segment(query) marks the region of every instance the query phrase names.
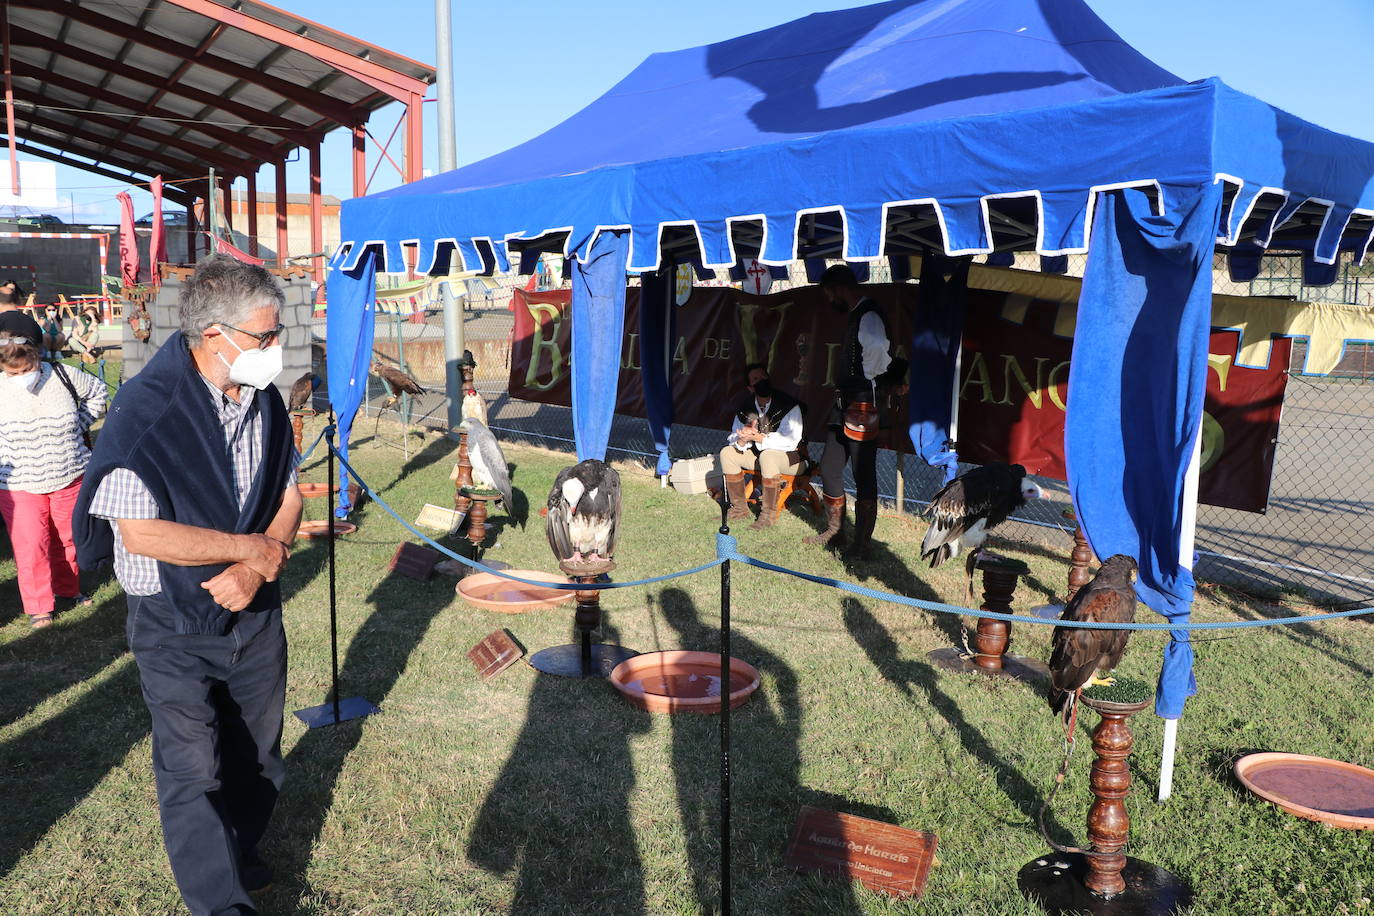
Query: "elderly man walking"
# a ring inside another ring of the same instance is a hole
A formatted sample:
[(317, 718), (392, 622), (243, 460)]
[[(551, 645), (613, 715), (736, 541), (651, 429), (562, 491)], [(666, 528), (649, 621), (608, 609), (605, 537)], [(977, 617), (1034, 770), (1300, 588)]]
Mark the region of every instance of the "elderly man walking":
[(182, 290), (179, 332), (173, 334), (138, 375), (123, 385), (107, 417), (78, 499), (75, 523), (79, 561), (89, 568), (111, 559), (128, 601), (127, 635), (152, 721), (153, 763), (166, 852), (183, 899), (193, 914), (256, 913), (250, 894), (271, 881), (257, 850), (282, 784), (281, 740), (287, 654), (278, 581), (302, 512), (288, 414), (272, 382), (281, 370), (281, 291), (269, 272), (222, 255), (203, 260)]

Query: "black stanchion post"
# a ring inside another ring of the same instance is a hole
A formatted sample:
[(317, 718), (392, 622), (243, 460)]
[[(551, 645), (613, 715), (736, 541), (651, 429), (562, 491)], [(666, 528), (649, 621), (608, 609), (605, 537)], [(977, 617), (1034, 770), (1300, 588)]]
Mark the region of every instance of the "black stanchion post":
[[(730, 785), (731, 781), (730, 762), (730, 613), (731, 597), (730, 562), (727, 558), (721, 565), (720, 659), (721, 663), (720, 686), (721, 707), (720, 718), (721, 847), (721, 916), (729, 916), (731, 911), (730, 850), (731, 831), (730, 826)], [(729, 535), (727, 500), (722, 512), (721, 535)]]
[(294, 711), (294, 715), (310, 728), (317, 728), (367, 716), (379, 711), (378, 707), (362, 697), (351, 697), (341, 701), (339, 683), (336, 592), (335, 513), (336, 508), (333, 485), (335, 470), (334, 416), (331, 408), (329, 423), (323, 434), (328, 450), (327, 460), (328, 526), (328, 568), (330, 631), (332, 678), (331, 702)]

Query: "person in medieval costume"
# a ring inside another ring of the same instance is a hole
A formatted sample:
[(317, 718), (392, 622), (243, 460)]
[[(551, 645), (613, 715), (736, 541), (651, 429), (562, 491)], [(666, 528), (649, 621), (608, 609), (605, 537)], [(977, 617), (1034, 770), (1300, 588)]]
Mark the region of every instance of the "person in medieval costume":
[(889, 389), (899, 388), (906, 368), (905, 361), (892, 358), (888, 325), (879, 305), (864, 293), (851, 267), (836, 264), (827, 269), (820, 280), (821, 289), (833, 308), (846, 314), (846, 324), (835, 372), (835, 398), (831, 408), (820, 466), (827, 525), (821, 532), (804, 540), (809, 544), (833, 547), (844, 546), (846, 498), (843, 482), (845, 464), (850, 464), (855, 484), (855, 521), (853, 537), (845, 554), (847, 560), (866, 560), (877, 516), (877, 485), (876, 458), (881, 435), (877, 405)]
[(741, 520), (749, 516), (745, 498), (745, 474), (756, 471), (761, 482), (762, 495), (760, 513), (750, 530), (761, 530), (774, 524), (781, 509), (779, 497), (782, 485), (782, 475), (795, 475), (801, 471), (804, 459), (801, 442), (803, 434), (803, 408), (795, 398), (772, 387), (766, 368), (760, 362), (746, 366), (746, 386), (749, 392), (738, 405), (727, 442), (719, 457), (730, 505), (728, 519)]

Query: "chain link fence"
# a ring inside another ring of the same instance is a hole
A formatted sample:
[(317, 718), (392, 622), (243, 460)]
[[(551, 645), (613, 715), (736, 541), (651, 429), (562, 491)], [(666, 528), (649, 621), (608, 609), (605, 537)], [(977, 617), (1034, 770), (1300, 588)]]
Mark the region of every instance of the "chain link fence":
[[(1365, 456), (1366, 444), (1374, 440), (1374, 344), (1351, 344), (1335, 372), (1323, 377), (1302, 376), (1305, 343), (1295, 340), (1267, 513), (1259, 514), (1202, 505), (1198, 512), (1196, 573), (1198, 578), (1303, 602), (1355, 606), (1374, 598), (1374, 465)], [(512, 291), (526, 277), (476, 285), (470, 284), (464, 307), (466, 343), (477, 359), (476, 385), (487, 400), (491, 427), (504, 439), (573, 452), (571, 409), (512, 399), (508, 394)], [(377, 315), (375, 355), (387, 363), (401, 362), (430, 392), (394, 409), (407, 408), (412, 425), (443, 427), (445, 413), (442, 315), (433, 309), (412, 317)], [(1339, 281), (1328, 287), (1303, 286), (1299, 257), (1267, 257), (1263, 274), (1249, 283), (1231, 283), (1220, 255), (1214, 272), (1216, 293), (1374, 305), (1374, 272), (1343, 265)], [(1065, 482), (1040, 478), (1046, 499), (1031, 502), (999, 532), (1010, 538), (1033, 541), (1067, 555), (1072, 548), (1072, 528), (1063, 515), (1070, 503)], [(878, 463), (880, 495), (906, 512), (919, 512), (941, 483), (941, 476), (914, 457), (882, 451)], [(644, 419), (616, 415), (610, 438), (612, 455), (652, 467), (657, 457)], [(675, 425), (672, 435), (674, 453), (712, 453), (723, 445), (724, 430)], [(379, 381), (371, 378), (364, 414), (375, 418), (386, 394)], [(806, 283), (801, 266), (795, 264), (788, 279), (775, 281), (774, 291)], [(1067, 273), (1081, 277), (1087, 257), (1070, 257)], [(889, 282), (886, 264), (874, 266), (869, 282)], [(1036, 257), (1021, 255), (1017, 267), (1038, 269)], [(812, 445), (813, 459), (819, 460), (819, 447)]]

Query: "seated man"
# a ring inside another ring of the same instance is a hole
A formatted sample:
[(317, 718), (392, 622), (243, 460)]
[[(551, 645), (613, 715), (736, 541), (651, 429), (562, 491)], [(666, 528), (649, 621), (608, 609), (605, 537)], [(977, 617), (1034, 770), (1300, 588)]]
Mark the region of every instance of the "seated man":
[(751, 530), (765, 529), (774, 523), (780, 510), (779, 495), (782, 483), (780, 475), (800, 473), (803, 457), (799, 449), (803, 433), (802, 408), (796, 399), (782, 392), (773, 390), (764, 365), (755, 363), (746, 367), (746, 382), (750, 393), (739, 405), (727, 443), (720, 453), (720, 462), (731, 507), (727, 519), (742, 519), (748, 517), (744, 491), (745, 472), (758, 468), (762, 482), (762, 506), (758, 519), (750, 526)]

